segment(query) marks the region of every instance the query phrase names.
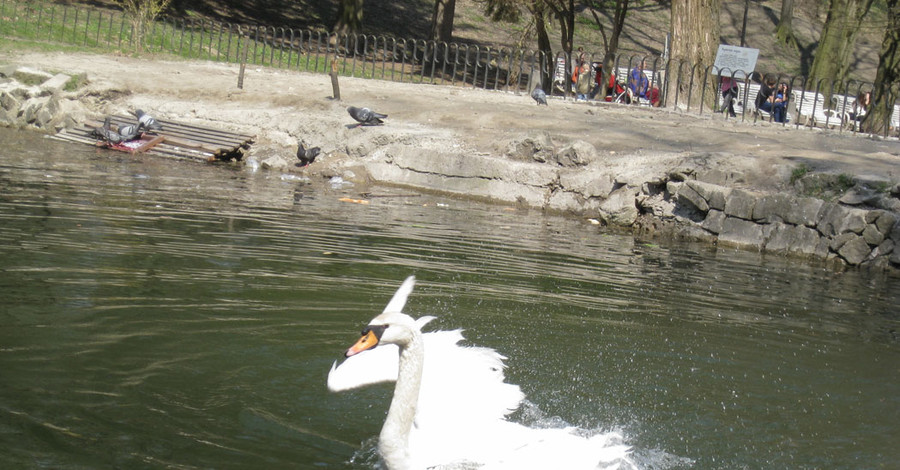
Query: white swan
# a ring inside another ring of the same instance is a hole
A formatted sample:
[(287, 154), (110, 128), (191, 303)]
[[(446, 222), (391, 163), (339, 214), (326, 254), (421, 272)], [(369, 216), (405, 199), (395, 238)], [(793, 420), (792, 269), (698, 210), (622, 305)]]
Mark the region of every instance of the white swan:
[(504, 382), (504, 357), (492, 349), (457, 345), (463, 336), (459, 330), (422, 333), (420, 329), (434, 317), (423, 317), (417, 320), (401, 312), (415, 283), (412, 276), (405, 280), (382, 313), (373, 319), (363, 331), (362, 337), (346, 353), (347, 359), (339, 366), (333, 365), (328, 376), (328, 388), (332, 391), (341, 391), (379, 382), (396, 381), (394, 393), (378, 442), (378, 450), (388, 470), (414, 470), (438, 468), (524, 469), (608, 469), (633, 468), (628, 446), (622, 444), (620, 434), (608, 433), (585, 437), (574, 434), (575, 428), (538, 429), (507, 421), (506, 416), (519, 407), (524, 397), (518, 386)]

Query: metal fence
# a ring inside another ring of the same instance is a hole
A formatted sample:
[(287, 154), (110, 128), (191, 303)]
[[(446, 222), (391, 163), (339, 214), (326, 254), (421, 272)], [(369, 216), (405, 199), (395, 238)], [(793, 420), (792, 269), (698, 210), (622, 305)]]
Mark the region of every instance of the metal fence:
[[(72, 46), (84, 49), (133, 54), (172, 54), (189, 59), (236, 63), (318, 73), (330, 73), (332, 61), (336, 61), (339, 75), (414, 83), (426, 83), (527, 93), (544, 77), (553, 77), (547, 94), (574, 97), (570, 78), (574, 63), (573, 57), (561, 52), (548, 55), (538, 51), (357, 34), (341, 35), (317, 31), (258, 25), (243, 25), (198, 19), (162, 18), (141, 31), (121, 12), (51, 2), (0, 0), (0, 36)], [(624, 85), (631, 71), (643, 60), (647, 61), (646, 75), (651, 87), (658, 89), (662, 106), (703, 114), (722, 107), (719, 78), (709, 66), (698, 75), (693, 64), (668, 62), (658, 56), (621, 55), (614, 59), (613, 70)], [(859, 132), (858, 122), (854, 118), (856, 97), (872, 88), (872, 84), (854, 81), (843, 83), (824, 80), (809, 84), (806, 77), (770, 74), (791, 88), (790, 121), (786, 125), (835, 129), (841, 132)], [(731, 73), (741, 85), (736, 110), (741, 121), (773, 118), (767, 113), (759, 113), (753, 105), (762, 74), (736, 71)], [(896, 104), (884, 136), (895, 135), (900, 127), (900, 105)], [(586, 62), (600, 63), (600, 55), (587, 55)], [(606, 84), (609, 76), (600, 76), (595, 83)]]

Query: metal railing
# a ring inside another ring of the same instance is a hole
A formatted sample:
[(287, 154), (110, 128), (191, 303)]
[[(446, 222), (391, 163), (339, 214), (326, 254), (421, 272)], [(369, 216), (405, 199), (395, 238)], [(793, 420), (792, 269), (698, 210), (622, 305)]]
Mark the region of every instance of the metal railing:
[[(316, 73), (330, 73), (332, 60), (337, 60), (339, 75), (404, 82), (436, 84), (525, 93), (547, 76), (553, 82), (547, 94), (574, 97), (571, 75), (575, 58), (560, 51), (551, 55), (538, 51), (357, 34), (341, 34), (259, 25), (243, 25), (198, 19), (164, 18), (152, 23), (140, 34), (127, 16), (120, 12), (39, 0), (29, 1), (0, 0), (0, 36), (65, 45), (100, 51), (135, 54), (171, 54), (189, 59), (263, 66)], [(645, 73), (651, 86), (659, 90), (662, 106), (702, 115), (720, 107), (719, 78), (709, 66), (697, 73), (695, 65), (683, 62), (666, 62), (661, 57), (619, 54), (613, 62), (613, 69), (626, 83), (629, 72), (645, 59), (648, 67)], [(842, 83), (823, 80), (808, 84), (806, 77), (770, 74), (791, 87), (790, 124), (796, 127), (821, 127), (853, 132), (859, 132), (858, 123), (850, 118), (856, 98), (862, 91), (872, 90), (872, 84), (854, 81)], [(735, 70), (730, 77), (741, 77), (740, 121), (761, 119), (752, 105), (761, 74)], [(884, 136), (895, 135), (900, 125), (900, 105), (895, 103), (889, 125), (885, 126)], [(598, 63), (600, 55), (588, 55), (585, 62)], [(608, 84), (606, 75), (599, 77), (596, 83)]]

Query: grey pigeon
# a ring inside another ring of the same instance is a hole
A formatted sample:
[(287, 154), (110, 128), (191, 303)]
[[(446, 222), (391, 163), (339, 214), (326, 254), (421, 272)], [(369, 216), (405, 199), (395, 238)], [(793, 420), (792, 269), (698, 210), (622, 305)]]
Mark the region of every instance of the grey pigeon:
[(305, 148), (302, 142), (298, 142), (297, 157), (302, 165), (307, 166), (313, 162), (320, 152), (320, 147), (315, 147), (308, 149)]
[(104, 120), (102, 127), (95, 128), (91, 131), (91, 135), (96, 137), (110, 144), (116, 144), (121, 143), (123, 139), (120, 134), (110, 128), (110, 123), (111, 119), (107, 116)]
[(359, 108), (351, 106), (347, 108), (348, 113), (360, 124), (357, 125), (377, 125), (384, 124), (382, 120), (388, 117), (387, 115), (378, 113), (366, 108)]
[(546, 94), (545, 93), (540, 86), (534, 88), (530, 96), (536, 101), (538, 105), (548, 105), (546, 98)]
[(136, 109), (133, 113), (138, 119), (141, 124), (147, 129), (153, 131), (158, 131), (163, 129), (162, 125), (154, 119), (151, 115), (147, 114), (140, 109)]
[(135, 125), (127, 125), (118, 127), (118, 132), (121, 137), (123, 141), (128, 141), (133, 140), (139, 137), (142, 131), (143, 123), (140, 122)]

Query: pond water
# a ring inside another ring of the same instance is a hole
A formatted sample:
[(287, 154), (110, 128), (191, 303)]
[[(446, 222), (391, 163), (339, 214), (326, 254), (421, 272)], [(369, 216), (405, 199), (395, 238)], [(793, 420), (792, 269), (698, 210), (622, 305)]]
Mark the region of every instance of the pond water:
[(527, 394), (530, 414), (587, 429), (621, 431), (641, 468), (897, 468), (900, 426), (900, 278), (854, 271), (838, 274), (801, 262), (708, 246), (639, 241), (575, 219), (382, 187), (367, 206), (338, 200), (358, 195), (347, 185), (311, 184), (278, 174), (124, 154), (57, 142), (32, 133), (0, 129), (0, 376), (0, 468), (373, 468), (372, 449), (390, 399), (390, 385), (333, 395), (324, 388), (327, 371), (409, 274), (419, 280), (406, 312), (438, 316), (433, 328), (464, 328), (469, 343), (494, 348), (508, 357), (507, 377)]

